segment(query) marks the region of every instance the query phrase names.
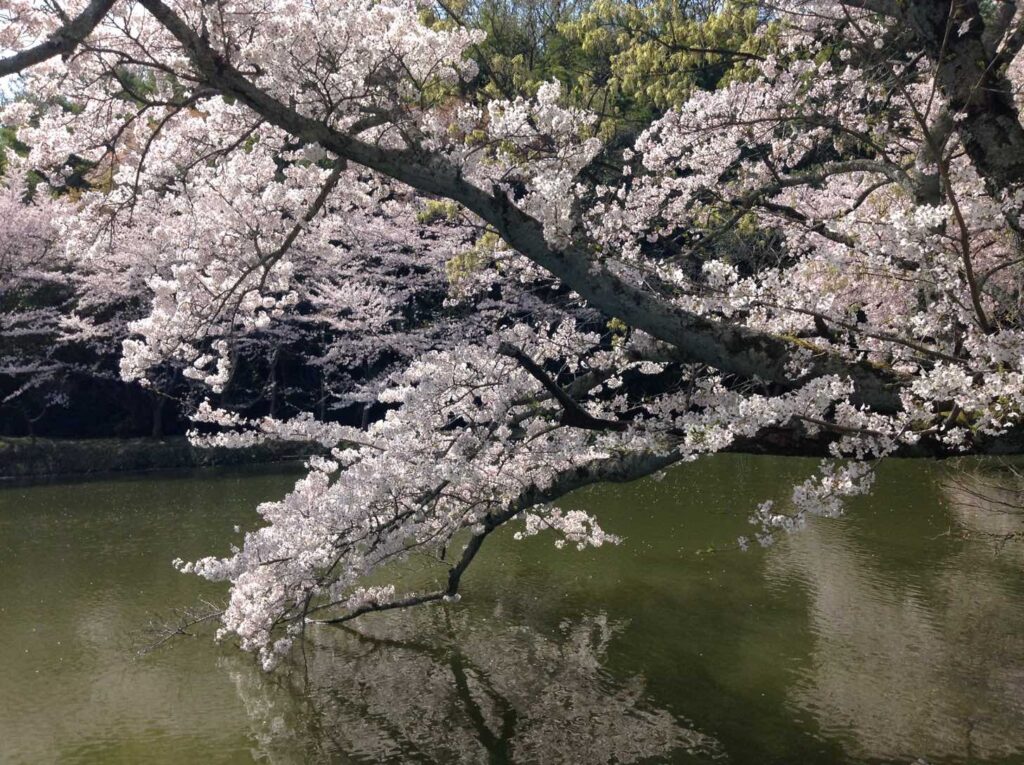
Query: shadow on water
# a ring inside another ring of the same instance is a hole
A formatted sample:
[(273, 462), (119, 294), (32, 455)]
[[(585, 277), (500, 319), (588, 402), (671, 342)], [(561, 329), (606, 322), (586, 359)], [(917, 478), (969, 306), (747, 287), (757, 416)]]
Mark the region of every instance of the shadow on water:
[[(256, 503), (287, 492), (295, 474), (258, 471), (224, 471), (0, 489), (0, 761), (7, 763), (352, 762), (521, 763), (1023, 763), (1024, 747), (1024, 517), (1013, 509), (1024, 487), (1012, 473), (949, 467), (898, 461), (884, 463), (873, 495), (858, 500), (844, 519), (817, 522), (774, 547), (741, 553), (734, 546), (754, 505), (767, 498), (785, 502), (786, 489), (813, 469), (807, 461), (726, 455), (673, 470), (663, 480), (582, 490), (563, 503), (596, 513), (607, 530), (627, 537), (621, 547), (558, 551), (544, 535), (514, 542), (510, 528), (495, 535), (467, 577), (462, 602), (368, 617), (351, 630), (311, 627), (308, 647), (287, 670), (266, 675), (245, 655), (200, 636), (137, 659), (130, 638), (156, 612), (223, 594), (222, 588), (174, 573), (169, 560), (222, 552), (237, 536), (233, 526), (252, 527)], [(411, 588), (432, 569), (415, 562), (401, 575)]]

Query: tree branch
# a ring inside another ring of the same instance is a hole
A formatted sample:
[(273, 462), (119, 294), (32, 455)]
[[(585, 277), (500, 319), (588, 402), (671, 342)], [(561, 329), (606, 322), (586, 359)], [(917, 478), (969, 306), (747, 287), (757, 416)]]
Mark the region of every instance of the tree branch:
[(561, 280), (598, 309), (679, 348), (693, 362), (706, 364), (723, 372), (745, 378), (767, 380), (790, 390), (817, 376), (834, 375), (852, 379), (855, 387), (854, 402), (868, 405), (882, 413), (899, 412), (901, 404), (897, 390), (904, 382), (888, 371), (860, 362), (852, 362), (827, 352), (800, 363), (810, 367), (810, 372), (796, 380), (790, 370), (801, 349), (783, 338), (741, 326), (725, 324), (681, 309), (670, 302), (622, 279), (590, 256), (585, 241), (554, 250), (545, 238), (541, 224), (513, 204), (501, 190), (484, 191), (465, 180), (460, 169), (442, 157), (405, 149), (388, 149), (362, 141), (291, 109), (248, 80), (161, 0), (139, 1), (180, 42), (201, 76), (211, 86), (240, 100), (267, 120), (297, 137), (319, 144), (339, 156), (382, 173), (418, 190), (455, 200), (493, 226), (507, 243)]
[(498, 348), (498, 353), (514, 359), (530, 374), (541, 383), (563, 408), (562, 423), (572, 427), (594, 430), (609, 430), (624, 431), (629, 427), (627, 422), (597, 418), (590, 414), (564, 390), (532, 359), (520, 349), (507, 342), (502, 342)]
[[(917, 0), (909, 6), (910, 26), (936, 66), (935, 82), (947, 100), (950, 113), (956, 116), (956, 128), (967, 153), (994, 199), (1000, 199), (1003, 191), (1024, 187), (1024, 127), (1013, 101), (1012, 89), (998, 60), (991, 61), (985, 46), (985, 23), (978, 3), (973, 0)], [(1009, 211), (1006, 219), (1019, 234), (1024, 228), (1019, 211)], [(1021, 41), (1010, 40), (1011, 47)]]
[(592, 462), (561, 473), (545, 488), (533, 486), (526, 489), (501, 512), (487, 514), (482, 520), (483, 530), (473, 535), (463, 550), (458, 563), (450, 568), (446, 589), (420, 595), (413, 595), (387, 602), (365, 604), (337, 618), (310, 621), (315, 624), (332, 625), (344, 624), (368, 613), (404, 608), (453, 597), (458, 594), (461, 578), (476, 556), (487, 536), (504, 524), (530, 508), (553, 501), (575, 490), (591, 484), (607, 482), (622, 483), (640, 479), (664, 469), (679, 461), (683, 457), (680, 452), (672, 450), (665, 453), (643, 452), (630, 453)]
[(67, 56), (93, 31), (117, 0), (92, 0), (80, 15), (69, 21), (49, 35), (43, 42), (5, 58), (0, 59), (0, 77), (18, 73), (26, 69), (59, 55)]

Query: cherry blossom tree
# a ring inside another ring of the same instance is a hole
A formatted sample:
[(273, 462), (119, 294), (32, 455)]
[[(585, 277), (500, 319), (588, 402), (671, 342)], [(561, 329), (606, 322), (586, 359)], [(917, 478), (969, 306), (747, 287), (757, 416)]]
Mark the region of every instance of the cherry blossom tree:
[(62, 314), (59, 308), (68, 295), (63, 287), (62, 258), (46, 204), (23, 205), (18, 188), (0, 189), (0, 382), (0, 408), (10, 410), (18, 405), (29, 427), (50, 408), (62, 403), (61, 382), (66, 371), (65, 365), (55, 357), (55, 339), (61, 335)]
[[(752, 516), (758, 540), (800, 526), (808, 513), (837, 514), (844, 496), (869, 490), (871, 462), (879, 457), (1020, 451), (1024, 365), (1021, 311), (1024, 130), (1020, 117), (1024, 9), (1015, 2), (780, 0), (751, 16), (771, 38), (732, 58), (728, 84), (668, 108), (629, 144), (598, 139), (597, 117), (553, 82), (501, 99), (474, 87), (480, 31), (421, 14), (414, 2), (125, 0), (74, 4), (62, 10), (34, 0), (15, 0), (2, 18), (0, 74), (17, 74), (33, 100), (12, 103), (3, 115), (31, 150), (26, 162), (57, 188), (69, 178), (69, 156), (99, 177), (58, 219), (64, 247), (86, 261), (126, 256), (151, 268), (152, 308), (123, 346), (122, 375), (139, 380), (170, 359), (216, 394), (229, 384), (243, 339), (317, 315), (314, 325), (334, 327), (319, 361), (325, 368), (381, 357), (389, 369), (369, 388), (387, 413), (364, 428), (344, 427), (311, 411), (289, 418), (248, 418), (208, 402), (197, 410), (198, 441), (241, 444), (272, 438), (317, 440), (326, 450), (285, 500), (260, 506), (265, 522), (227, 556), (178, 565), (232, 586), (221, 628), (272, 667), (311, 621), (337, 623), (374, 611), (457, 597), (460, 579), (490, 533), (516, 518), (525, 519), (520, 535), (553, 529), (562, 545), (614, 543), (589, 514), (552, 506), (565, 493), (593, 481), (628, 481), (723, 448), (758, 448), (818, 453), (828, 458), (783, 508), (763, 504)], [(365, 577), (418, 551), (445, 557), (461, 546), (437, 592), (399, 593), (391, 583), (365, 587)], [(416, 317), (405, 287), (445, 275), (445, 304)], [(419, 233), (397, 262), (380, 245), (415, 222), (440, 230), (434, 246)]]
[[(44, 185), (33, 188), (14, 161), (15, 170), (6, 178), (0, 197), (0, 409), (13, 422), (8, 432), (35, 434), (35, 426), (42, 420), (44, 432), (52, 431), (52, 423), (64, 417), (76, 423), (90, 407), (109, 413), (108, 399), (119, 399), (121, 423), (110, 423), (109, 428), (130, 427), (137, 408), (153, 408), (153, 435), (160, 435), (160, 411), (169, 396), (181, 397), (187, 390), (173, 364), (165, 363), (151, 369), (148, 392), (119, 378), (118, 361), (129, 323), (144, 316), (150, 307), (146, 282), (152, 272), (146, 264), (129, 256), (90, 261), (64, 249), (59, 222), (68, 212), (68, 199), (52, 198)], [(76, 396), (94, 398), (91, 402), (77, 402)]]

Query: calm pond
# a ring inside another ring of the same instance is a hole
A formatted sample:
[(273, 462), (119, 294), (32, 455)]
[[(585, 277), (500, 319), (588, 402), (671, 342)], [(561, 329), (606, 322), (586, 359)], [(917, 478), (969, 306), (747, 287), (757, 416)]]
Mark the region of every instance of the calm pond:
[[(297, 473), (281, 468), (143, 475), (109, 480), (0, 488), (0, 757), (3, 763), (488, 762), (561, 763), (649, 762), (814, 763), (853, 762), (1024, 763), (1024, 542), (999, 546), (977, 532), (1014, 532), (1022, 520), (974, 498), (971, 487), (943, 480), (947, 467), (908, 461), (883, 463), (876, 489), (840, 520), (820, 521), (771, 548), (738, 552), (734, 543), (756, 503), (780, 497), (814, 465), (804, 460), (724, 455), (674, 469), (663, 480), (585, 489), (562, 504), (596, 512), (606, 530), (627, 537), (621, 547), (558, 551), (546, 535), (514, 542), (511, 527), (490, 539), (464, 581), (462, 602), (368, 617), (351, 632), (325, 627), (310, 629), (311, 644), (290, 670), (262, 674), (251, 658), (202, 634), (139, 657), (147, 622), (224, 590), (172, 570), (170, 560), (226, 552), (236, 524), (253, 525), (255, 504), (286, 492)], [(425, 575), (420, 561), (403, 574), (411, 586)]]

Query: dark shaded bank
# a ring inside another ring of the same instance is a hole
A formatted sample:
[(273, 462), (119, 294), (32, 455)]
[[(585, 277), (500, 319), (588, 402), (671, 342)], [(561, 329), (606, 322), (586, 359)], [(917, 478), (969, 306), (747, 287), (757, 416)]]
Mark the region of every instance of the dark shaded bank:
[(184, 436), (163, 438), (87, 439), (0, 438), (0, 479), (13, 479), (161, 469), (232, 465), (293, 460), (304, 458), (316, 450), (312, 445), (295, 443), (270, 443), (245, 449), (201, 448), (192, 447)]

